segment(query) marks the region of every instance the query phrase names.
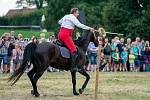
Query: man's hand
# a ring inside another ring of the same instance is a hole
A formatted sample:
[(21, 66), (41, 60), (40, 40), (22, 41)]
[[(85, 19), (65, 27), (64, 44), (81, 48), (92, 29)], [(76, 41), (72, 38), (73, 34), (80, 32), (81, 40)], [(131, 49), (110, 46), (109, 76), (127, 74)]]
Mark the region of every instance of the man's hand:
[(78, 32), (76, 32), (77, 37), (80, 37), (80, 33)]
[(94, 28), (90, 28), (91, 33), (92, 32), (95, 32), (95, 29)]

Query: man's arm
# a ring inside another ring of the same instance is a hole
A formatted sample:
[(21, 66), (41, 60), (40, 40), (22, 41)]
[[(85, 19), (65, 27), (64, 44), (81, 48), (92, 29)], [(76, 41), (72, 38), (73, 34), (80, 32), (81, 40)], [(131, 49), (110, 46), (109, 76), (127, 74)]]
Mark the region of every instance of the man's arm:
[(74, 18), (73, 16), (71, 20), (73, 23), (74, 24), (78, 27), (86, 30), (90, 30), (92, 28), (90, 27), (89, 27), (79, 22), (79, 21), (74, 15)]
[(58, 22), (61, 26), (63, 20), (63, 18), (59, 20)]

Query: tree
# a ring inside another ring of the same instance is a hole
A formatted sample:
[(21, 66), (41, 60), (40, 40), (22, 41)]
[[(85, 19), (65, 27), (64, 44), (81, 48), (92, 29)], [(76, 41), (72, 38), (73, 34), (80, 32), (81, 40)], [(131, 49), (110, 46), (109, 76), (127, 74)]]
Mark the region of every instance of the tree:
[(46, 5), (46, 0), (17, 0), (16, 3), (18, 6), (18, 7), (26, 5), (29, 6), (37, 5), (36, 6), (37, 9), (41, 9), (42, 8), (45, 3)]
[(109, 31), (121, 33), (125, 34), (125, 36), (133, 36), (131, 37), (139, 36), (143, 38), (150, 38), (145, 35), (148, 34), (148, 30), (150, 30), (149, 17), (147, 16), (150, 16), (149, 12), (150, 8), (149, 6), (150, 4), (149, 0), (109, 0), (109, 3), (104, 7), (103, 12), (103, 18), (106, 29), (110, 30)]
[(86, 20), (88, 25), (93, 26), (103, 25), (102, 16), (101, 12), (103, 8), (103, 7), (106, 3), (109, 0), (92, 0), (94, 1), (90, 0), (47, 0), (48, 5), (47, 16), (47, 20), (49, 21), (46, 21), (47, 25), (50, 25), (47, 27), (52, 29), (57, 26), (57, 22), (61, 17), (70, 12), (70, 9), (73, 7), (78, 7), (80, 11), (81, 10), (84, 11), (86, 15)]
[(58, 23), (57, 23), (60, 18), (66, 14), (69, 13), (71, 8), (74, 3), (75, 0), (47, 0), (48, 5), (47, 12), (47, 18), (46, 16), (47, 19), (46, 24), (47, 28), (54, 29), (56, 26), (57, 28)]

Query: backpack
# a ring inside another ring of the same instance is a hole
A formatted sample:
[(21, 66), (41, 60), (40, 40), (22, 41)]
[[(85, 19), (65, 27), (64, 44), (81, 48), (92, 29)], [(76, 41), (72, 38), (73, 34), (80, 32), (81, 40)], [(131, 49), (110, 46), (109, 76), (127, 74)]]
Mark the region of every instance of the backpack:
[(104, 54), (109, 54), (110, 56), (111, 50), (111, 46), (107, 44), (105, 48), (104, 49)]

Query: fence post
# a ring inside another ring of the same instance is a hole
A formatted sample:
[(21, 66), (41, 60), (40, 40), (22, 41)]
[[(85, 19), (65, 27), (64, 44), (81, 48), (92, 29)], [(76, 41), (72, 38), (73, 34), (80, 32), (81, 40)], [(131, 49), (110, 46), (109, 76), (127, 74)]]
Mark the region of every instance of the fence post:
[(101, 58), (101, 48), (102, 47), (98, 46), (98, 60), (96, 70), (96, 75), (95, 88), (95, 100), (99, 99), (98, 98), (98, 92), (99, 78), (99, 69)]

